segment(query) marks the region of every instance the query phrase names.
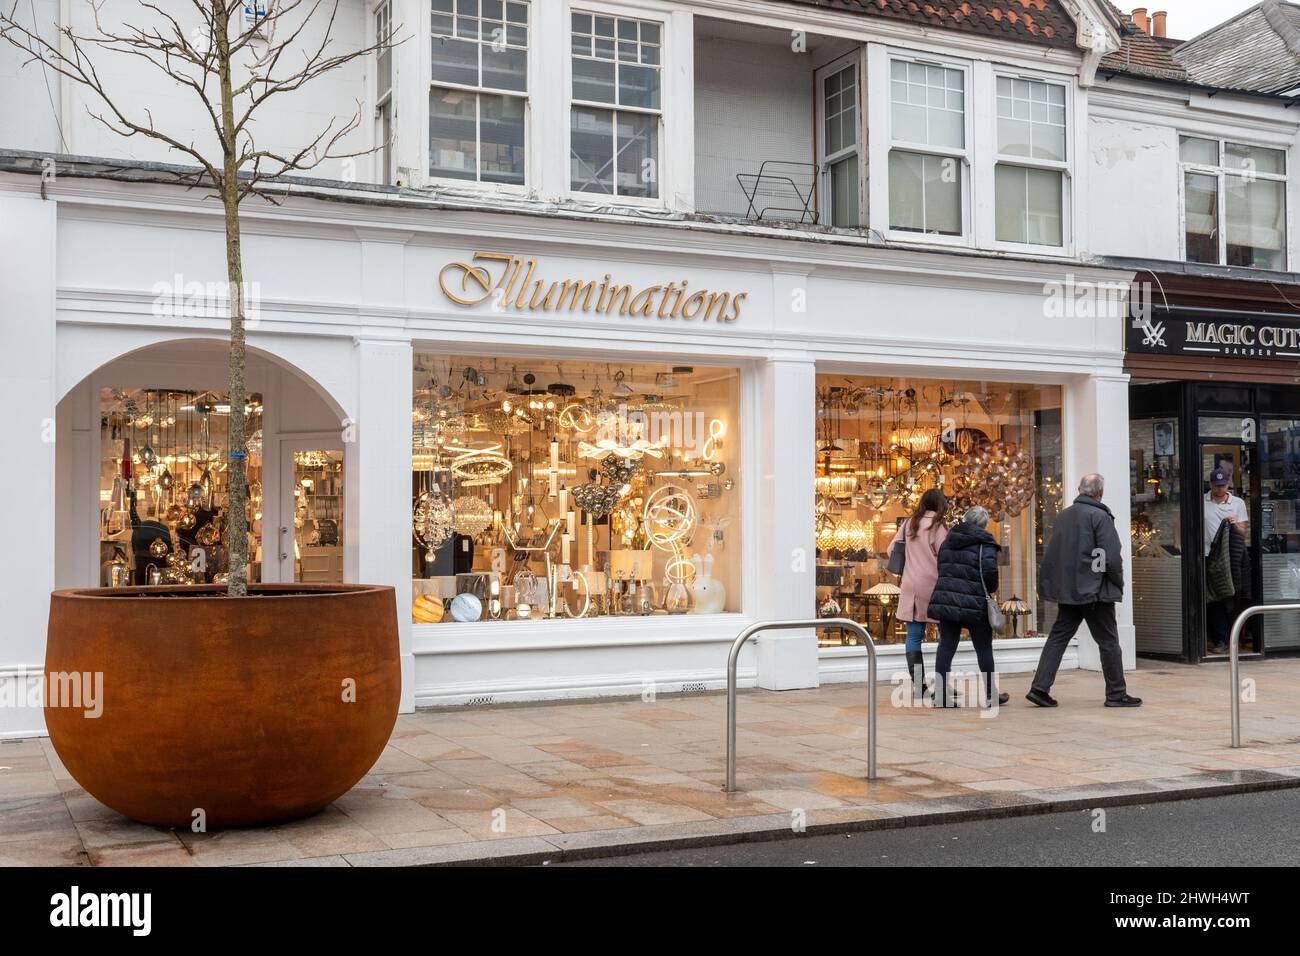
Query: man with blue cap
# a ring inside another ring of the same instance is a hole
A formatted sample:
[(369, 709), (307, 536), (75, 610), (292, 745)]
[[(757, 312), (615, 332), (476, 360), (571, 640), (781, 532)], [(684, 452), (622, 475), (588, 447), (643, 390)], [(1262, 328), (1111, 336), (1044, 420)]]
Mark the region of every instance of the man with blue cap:
[[(1209, 558), (1214, 540), (1224, 522), (1228, 523), (1248, 540), (1249, 528), (1248, 510), (1244, 500), (1230, 492), (1231, 472), (1221, 466), (1213, 468), (1209, 478), (1210, 488), (1204, 499), (1204, 553), (1209, 576)], [(1208, 652), (1212, 654), (1227, 654), (1235, 597), (1230, 596), (1222, 600), (1206, 602), (1206, 635)]]

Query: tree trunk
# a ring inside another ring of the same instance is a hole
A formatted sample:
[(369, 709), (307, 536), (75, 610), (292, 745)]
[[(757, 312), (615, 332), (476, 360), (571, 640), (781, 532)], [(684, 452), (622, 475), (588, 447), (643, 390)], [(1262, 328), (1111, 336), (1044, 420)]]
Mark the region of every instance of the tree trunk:
[(230, 315), (228, 464), (227, 547), (229, 558), (228, 593), (232, 596), (246, 596), (248, 581), (248, 515), (245, 355), (245, 312), (239, 212), (239, 188), (229, 40), (229, 22), (221, 13), (223, 0), (214, 0), (214, 40), (216, 44), (220, 85), (223, 163), (220, 190), (225, 219), (226, 259)]

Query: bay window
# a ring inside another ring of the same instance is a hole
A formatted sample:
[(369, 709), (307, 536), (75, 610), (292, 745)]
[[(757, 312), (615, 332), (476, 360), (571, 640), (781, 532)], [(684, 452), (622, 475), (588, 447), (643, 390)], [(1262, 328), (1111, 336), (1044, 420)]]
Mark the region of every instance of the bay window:
[(1286, 226), (1286, 151), (1183, 134), (1179, 144), (1183, 197), (1184, 231), (1184, 256), (1187, 261), (1280, 270), (1287, 269)]
[(660, 129), (662, 120), (661, 87), (662, 24), (654, 22), (574, 10), (571, 23), (572, 98), (570, 124), (570, 189), (577, 192), (652, 199), (659, 198)]
[(890, 63), (889, 226), (891, 230), (960, 237), (964, 232), (964, 197), (968, 163), (968, 143), (965, 106), (966, 74), (962, 69), (942, 65), (893, 59)]
[(829, 225), (856, 228), (860, 223), (858, 179), (859, 175), (857, 70), (856, 61), (845, 65), (842, 61), (824, 70), (821, 79), (821, 143)]
[(1060, 84), (1009, 76), (997, 76), (996, 81), (996, 99), (995, 238), (1000, 242), (1063, 247), (1065, 234), (1064, 218), (1066, 175), (1068, 168), (1066, 120), (1066, 87)]
[(529, 6), (525, 0), (431, 0), (432, 61), (430, 99), (430, 174), (435, 177), (501, 184), (523, 185), (525, 181), (527, 93), (528, 86)]

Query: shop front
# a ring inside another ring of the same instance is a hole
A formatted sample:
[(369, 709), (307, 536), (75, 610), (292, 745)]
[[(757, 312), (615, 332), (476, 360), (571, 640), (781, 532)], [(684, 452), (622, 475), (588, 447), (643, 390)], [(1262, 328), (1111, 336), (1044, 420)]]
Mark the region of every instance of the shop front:
[[(1153, 277), (1154, 300), (1135, 314), (1126, 335), (1130, 376), (1130, 492), (1132, 507), (1134, 616), (1139, 654), (1190, 661), (1226, 657), (1230, 622), (1248, 606), (1300, 601), (1300, 530), (1295, 507), (1300, 494), (1300, 314), (1296, 287), (1263, 282), (1159, 274)], [(1242, 635), (1242, 654), (1258, 656), (1300, 650), (1300, 628), (1283, 616), (1264, 615), (1251, 621)], [(1231, 584), (1214, 570), (1226, 551)]]
[[(1052, 612), (1037, 600), (1035, 572), (1052, 520), (1083, 472), (1123, 473), (1128, 384), (1112, 315), (1065, 320), (1047, 314), (1045, 288), (1066, 278), (1062, 264), (876, 248), (856, 239), (727, 233), (715, 227), (433, 209), (409, 201), (362, 203), (293, 197), (280, 207), (247, 210), (244, 248), (258, 286), (249, 330), (255, 575), (265, 581), (363, 581), (394, 586), (399, 606), (405, 706), (714, 690), (724, 686), (728, 644), (754, 620), (809, 618), (834, 608), (866, 623), (881, 647), (881, 678), (903, 672), (903, 649), (884, 558), (893, 530), (929, 486), (945, 489), (957, 509), (984, 503), (1003, 547), (1001, 601), (1012, 613), (997, 656), (1001, 671), (1032, 669)], [(22, 348), (48, 356), (9, 397), (52, 421), (53, 439), (13, 449), (26, 463), (22, 487), (48, 486), (59, 507), (18, 513), (12, 533), (40, 553), (21, 575), (5, 574), (4, 597), (23, 629), (7, 647), (1, 681), (40, 671), (49, 589), (131, 582), (219, 581), (224, 570), (225, 358), (221, 309), (174, 292), (220, 267), (218, 222), (182, 189), (121, 183), (67, 175), (57, 204), (40, 199), (38, 183), (11, 176), (3, 202), (25, 222), (29, 251), (5, 271), (30, 318)], [(741, 657), (741, 685), (783, 689), (866, 677), (866, 654), (838, 634), (812, 629), (764, 635)], [(1127, 272), (1072, 269), (1075, 280), (1127, 284)], [(4, 733), (30, 732), (39, 715), (6, 711)], [(1135, 636), (1124, 605), (1120, 631), (1131, 663)], [(1097, 666), (1085, 646), (1066, 665)]]

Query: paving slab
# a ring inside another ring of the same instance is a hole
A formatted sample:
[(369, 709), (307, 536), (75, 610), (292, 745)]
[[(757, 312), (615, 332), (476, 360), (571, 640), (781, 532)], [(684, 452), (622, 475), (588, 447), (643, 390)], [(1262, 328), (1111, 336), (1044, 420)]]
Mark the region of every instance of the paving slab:
[(878, 694), (877, 780), (867, 782), (866, 693), (862, 684), (836, 684), (813, 690), (741, 692), (736, 793), (723, 793), (725, 696), (719, 693), (502, 705), (478, 709), (445, 707), (400, 716), (387, 749), (362, 781), (327, 809), (306, 820), (274, 827), (198, 834), (137, 825), (97, 802), (72, 781), (46, 738), (0, 742), (0, 864), (124, 866), (327, 866), (525, 864), (655, 849), (1065, 810), (1300, 786), (1300, 658), (1247, 662), (1242, 671), (1260, 687), (1257, 702), (1243, 706), (1243, 749), (1231, 749), (1226, 667), (1142, 664), (1129, 678), (1130, 691), (1147, 700), (1141, 709), (1102, 708), (1100, 675), (1081, 671), (1063, 673), (1053, 692), (1062, 706), (1048, 711), (1025, 703), (1029, 674), (1000, 678), (1012, 701), (995, 712), (897, 706), (890, 694)]

